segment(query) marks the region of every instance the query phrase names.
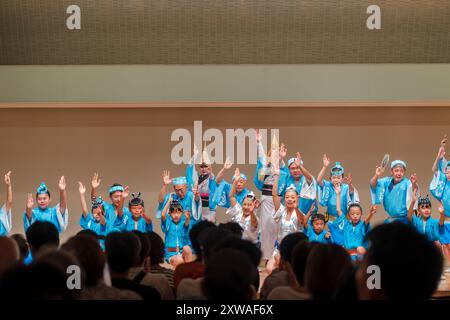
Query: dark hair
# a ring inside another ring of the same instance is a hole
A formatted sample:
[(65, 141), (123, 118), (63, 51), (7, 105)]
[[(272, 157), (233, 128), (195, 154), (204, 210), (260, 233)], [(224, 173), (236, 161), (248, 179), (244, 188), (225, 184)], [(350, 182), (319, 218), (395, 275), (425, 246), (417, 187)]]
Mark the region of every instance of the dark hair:
[(142, 232), (137, 230), (135, 230), (131, 232), (134, 233), (139, 238), (141, 246), (141, 249), (139, 255), (139, 260), (137, 264), (135, 265), (139, 265), (142, 264), (147, 257), (150, 257), (151, 247), (150, 239)]
[(257, 269), (261, 259), (262, 254), (260, 249), (254, 245), (251, 241), (245, 240), (234, 236), (230, 236), (225, 238), (217, 243), (213, 248), (212, 254), (221, 254), (222, 251), (226, 249), (233, 249), (241, 252), (246, 254), (250, 259), (255, 269), (255, 277), (252, 282), (255, 288), (259, 288), (259, 273)]
[(76, 258), (85, 272), (85, 282), (86, 286), (95, 286), (103, 277), (103, 272), (105, 264), (105, 257), (100, 246), (98, 241), (94, 238), (88, 235), (81, 234), (70, 238), (70, 239), (61, 246), (61, 250), (73, 254)]
[[(409, 225), (398, 222), (386, 224), (378, 226), (368, 233), (366, 238), (369, 242), (369, 247), (364, 259), (365, 265), (377, 265), (380, 269), (382, 275), (381, 280), (381, 287), (386, 299), (419, 299), (421, 300), (430, 298), (438, 286), (443, 268), (443, 258), (439, 249), (425, 235), (421, 234)], [(414, 285), (411, 285), (411, 279), (414, 279)]]
[(164, 262), (164, 243), (161, 237), (156, 233), (152, 231), (153, 232), (146, 232), (145, 235), (149, 239), (150, 243), (151, 250), (150, 251), (150, 255), (151, 265), (156, 265), (160, 264)]
[(0, 299), (25, 300), (59, 299), (70, 300), (73, 298), (74, 290), (69, 289), (66, 282), (66, 275), (57, 267), (46, 262), (35, 262), (28, 266), (19, 266), (4, 273), (0, 282)]
[(326, 222), (326, 218), (324, 214), (318, 213), (314, 213), (313, 215), (312, 213), (311, 219), (311, 223), (312, 223), (318, 220), (322, 220), (325, 224)]
[(202, 248), (202, 255), (205, 260), (209, 257), (210, 253), (213, 251), (213, 247), (222, 240), (227, 237), (233, 236), (229, 230), (221, 228), (208, 228), (199, 234), (198, 239), (199, 244)]
[(356, 275), (356, 270), (354, 266), (350, 266), (349, 268), (344, 271), (338, 281), (337, 288), (333, 298), (336, 300), (350, 300), (354, 301), (358, 300), (357, 288), (355, 279)]
[(121, 273), (126, 272), (132, 267), (136, 265), (139, 260), (139, 256), (141, 249), (141, 245), (138, 236), (130, 232), (112, 232), (107, 235), (105, 243), (107, 260), (110, 270)]
[(80, 231), (75, 235), (83, 235), (91, 237), (98, 241), (99, 240), (101, 236), (100, 236), (92, 230), (88, 229), (84, 229)]
[(219, 228), (227, 229), (228, 230), (234, 235), (240, 238), (242, 237), (243, 233), (243, 229), (238, 223), (231, 221), (228, 222), (219, 224)]
[(54, 246), (58, 247), (60, 242), (59, 237), (58, 231), (56, 227), (53, 223), (45, 221), (37, 221), (33, 223), (29, 227), (26, 232), (26, 238), (32, 252), (38, 251), (41, 247), (49, 245), (50, 246)]
[(300, 286), (304, 286), (304, 277), (307, 260), (310, 253), (313, 248), (317, 243), (315, 242), (301, 241), (297, 243), (292, 251), (292, 260), (291, 265), (297, 281)]
[(206, 263), (203, 285), (204, 290), (208, 300), (249, 300), (251, 297), (251, 289), (252, 281), (256, 276), (256, 270), (248, 255), (235, 249), (223, 249), (218, 253), (211, 256)]
[(22, 234), (14, 234), (9, 237), (12, 239), (16, 242), (19, 248), (20, 258), (21, 261), (23, 261), (27, 256), (29, 252), (29, 247), (27, 242), (25, 238)]
[(175, 200), (173, 200), (169, 207), (169, 213), (173, 213), (175, 211), (181, 211), (183, 212), (184, 210), (182, 205), (179, 201)]
[(280, 256), (283, 261), (288, 262), (292, 264), (292, 255), (294, 247), (299, 243), (303, 242), (304, 241), (308, 241), (308, 237), (302, 232), (296, 232), (288, 235), (283, 238), (279, 246)]
[(350, 203), (349, 203), (348, 207), (348, 211), (353, 207), (359, 208), (361, 211), (362, 213), (363, 211), (363, 209), (359, 202), (352, 202)]
[(317, 243), (312, 249), (307, 259), (304, 275), (304, 283), (307, 291), (312, 294), (313, 299), (331, 299), (335, 293), (339, 279), (344, 270), (351, 266), (351, 260), (349, 255), (343, 247), (336, 244), (325, 244)]
[(129, 209), (132, 206), (136, 206), (140, 205), (144, 207), (144, 201), (140, 198), (141, 194), (140, 192), (137, 194), (132, 194), (132, 198), (133, 197), (129, 202)]
[(202, 258), (202, 249), (198, 241), (198, 238), (199, 234), (206, 230), (210, 228), (215, 228), (216, 226), (212, 222), (205, 220), (199, 222), (192, 226), (191, 230), (189, 232), (189, 236), (192, 246), (192, 247), (196, 254), (199, 260), (203, 259)]

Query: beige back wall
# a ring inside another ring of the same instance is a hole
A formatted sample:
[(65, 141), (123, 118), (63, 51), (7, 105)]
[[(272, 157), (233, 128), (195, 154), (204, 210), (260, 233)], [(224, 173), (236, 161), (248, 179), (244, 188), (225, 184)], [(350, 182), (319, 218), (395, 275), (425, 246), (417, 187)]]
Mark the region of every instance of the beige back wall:
[[(351, 107), (319, 108), (221, 108), (204, 110), (199, 108), (181, 109), (18, 109), (0, 109), (0, 149), (0, 171), (12, 170), (14, 194), (13, 215), (13, 232), (23, 232), (22, 216), (25, 206), (26, 193), (35, 191), (41, 180), (45, 180), (53, 194), (53, 202), (57, 203), (57, 180), (62, 173), (67, 177), (70, 215), (68, 230), (63, 234), (63, 240), (79, 230), (80, 207), (77, 188), (77, 180), (88, 184), (93, 172), (98, 171), (102, 178), (101, 194), (106, 197), (109, 184), (119, 182), (130, 185), (132, 191), (142, 191), (147, 210), (154, 217), (157, 193), (161, 185), (161, 171), (167, 167), (174, 175), (183, 175), (184, 167), (171, 164), (170, 151), (175, 144), (169, 140), (172, 130), (182, 127), (192, 130), (194, 120), (202, 120), (204, 129), (211, 128), (280, 128), (280, 140), (288, 145), (289, 156), (298, 150), (302, 153), (306, 166), (316, 175), (321, 166), (321, 157), (324, 152), (328, 153), (334, 161), (341, 161), (348, 172), (351, 172), (365, 208), (369, 205), (368, 182), (384, 153), (391, 153), (391, 159), (400, 158), (408, 162), (408, 173), (417, 172), (423, 193), (427, 193), (427, 188), (432, 176), (431, 167), (442, 135), (450, 132), (450, 109), (435, 107), (386, 107), (365, 108)], [(254, 173), (254, 165), (242, 165), (240, 169), (252, 178)], [(380, 210), (374, 220), (378, 222), (385, 218), (384, 210)], [(219, 220), (225, 220), (224, 211), (219, 209)], [(217, 165), (212, 168), (217, 173), (221, 166)], [(160, 225), (156, 222), (155, 229), (160, 233)], [(249, 187), (255, 189), (250, 180)]]

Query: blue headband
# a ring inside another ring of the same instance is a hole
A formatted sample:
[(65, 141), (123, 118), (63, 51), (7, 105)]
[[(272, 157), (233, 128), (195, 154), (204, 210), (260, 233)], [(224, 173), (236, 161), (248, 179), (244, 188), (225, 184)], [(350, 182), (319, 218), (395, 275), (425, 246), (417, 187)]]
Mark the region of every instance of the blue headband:
[[(243, 180), (247, 181), (247, 178), (245, 174), (241, 173), (240, 176), (240, 178), (245, 179)], [(235, 178), (233, 175), (232, 180), (234, 183)]]
[(40, 186), (38, 187), (37, 192), (38, 196), (40, 194), (48, 194), (48, 189), (44, 182), (41, 182)]
[(123, 192), (124, 190), (123, 186), (117, 185), (119, 186), (114, 186), (109, 189), (109, 194), (111, 194), (117, 191), (119, 191)]
[(172, 182), (174, 186), (187, 184), (187, 180), (185, 176), (182, 176), (174, 178)]
[[(288, 167), (290, 167), (290, 165), (294, 163), (296, 160), (296, 158), (290, 158), (288, 161)], [(303, 165), (303, 160), (300, 160), (300, 164)]]
[(344, 173), (344, 167), (339, 163), (341, 162), (336, 162), (334, 167), (331, 168), (331, 173), (333, 176), (337, 176), (345, 174)]
[(405, 170), (406, 168), (406, 163), (404, 161), (400, 160), (394, 160), (391, 164), (391, 169), (392, 169), (398, 165), (400, 165), (404, 167)]

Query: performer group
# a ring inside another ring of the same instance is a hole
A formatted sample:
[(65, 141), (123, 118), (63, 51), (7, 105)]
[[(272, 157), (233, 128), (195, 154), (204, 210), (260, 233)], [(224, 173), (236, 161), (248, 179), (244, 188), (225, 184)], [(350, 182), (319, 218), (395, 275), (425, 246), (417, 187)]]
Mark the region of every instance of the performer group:
[[(102, 179), (95, 173), (90, 184), (90, 209), (86, 200), (86, 186), (80, 181), (78, 185), (81, 205), (80, 228), (92, 230), (102, 239), (110, 232), (138, 230), (142, 232), (153, 231), (153, 218), (158, 219), (165, 237), (165, 260), (173, 266), (192, 261), (196, 257), (189, 236), (189, 230), (200, 220), (216, 221), (216, 211), (218, 207), (226, 208), (226, 216), (242, 228), (244, 238), (260, 246), (268, 274), (279, 264), (279, 244), (284, 237), (295, 232), (304, 232), (312, 242), (335, 243), (343, 246), (355, 261), (362, 258), (367, 248), (364, 238), (371, 227), (370, 221), (376, 213), (379, 205), (383, 206), (388, 215), (385, 223), (396, 221), (410, 224), (442, 248), (444, 255), (450, 260), (450, 162), (445, 159), (446, 136), (442, 139), (438, 153), (432, 167), (433, 173), (428, 191), (440, 204), (437, 211), (438, 219), (432, 217), (432, 207), (429, 196), (420, 196), (417, 174), (406, 176), (407, 164), (402, 160), (389, 161), (386, 157), (380, 165), (376, 166), (374, 174), (370, 181), (371, 207), (364, 210), (351, 176), (340, 162), (332, 163), (329, 156), (323, 155), (323, 166), (315, 178), (304, 165), (301, 154), (297, 152), (294, 157), (287, 159), (287, 147), (274, 142), (267, 154), (262, 145), (260, 132), (256, 130), (258, 160), (253, 179), (258, 194), (250, 190), (248, 178), (236, 168), (233, 175), (228, 174), (233, 164), (227, 160), (217, 175), (213, 175), (211, 163), (206, 152), (200, 154), (195, 147), (193, 157), (187, 166), (185, 176), (172, 178), (169, 171), (163, 171), (161, 189), (158, 195), (158, 205), (155, 215), (148, 213), (140, 192), (131, 194), (128, 186), (113, 184), (104, 198), (97, 193)], [(28, 193), (23, 220), (25, 231), (36, 221), (47, 221), (53, 223), (61, 234), (67, 229), (69, 212), (67, 206), (66, 180), (63, 175), (58, 182), (59, 202), (56, 206), (51, 206), (52, 195), (43, 181), (34, 195)], [(12, 184), (11, 171), (3, 176), (6, 187), (6, 201), (0, 210), (0, 235), (7, 235), (12, 227)]]

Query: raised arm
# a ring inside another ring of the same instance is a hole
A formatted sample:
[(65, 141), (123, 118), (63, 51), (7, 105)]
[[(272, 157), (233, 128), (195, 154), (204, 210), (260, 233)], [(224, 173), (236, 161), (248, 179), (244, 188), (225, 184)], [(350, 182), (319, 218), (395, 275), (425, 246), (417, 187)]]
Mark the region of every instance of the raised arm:
[(308, 183), (308, 184), (312, 183), (313, 179), (313, 177), (311, 173), (303, 166), (302, 162), (302, 158), (300, 153), (298, 151), (296, 154), (295, 164), (298, 165), (303, 175)]
[(188, 225), (189, 227), (190, 221), (191, 214), (189, 209), (188, 208), (185, 212), (185, 220), (184, 225), (187, 229)]
[(6, 187), (6, 202), (5, 204), (6, 212), (9, 212), (12, 206), (12, 200), (13, 202), (12, 194), (12, 190), (11, 175), (11, 171), (9, 171), (5, 174), (4, 179)]
[(334, 189), (336, 194), (336, 209), (338, 216), (340, 216), (342, 215), (341, 198), (341, 186), (339, 184), (335, 184), (337, 185), (334, 185)]
[(383, 169), (381, 166), (377, 166), (375, 172), (374, 176), (372, 177), (370, 181), (370, 185), (373, 189), (376, 188), (378, 180), (382, 174), (384, 170)]
[(349, 172), (347, 176), (345, 177), (344, 182), (348, 184), (349, 188), (349, 194), (353, 194), (354, 192), (354, 186), (353, 186), (351, 173)]
[(81, 205), (82, 211), (83, 216), (86, 218), (88, 214), (88, 208), (86, 203), (85, 196), (86, 189), (82, 182), (78, 182), (79, 186), (79, 192)]
[(447, 135), (444, 135), (444, 137), (441, 141), (441, 144), (437, 155), (433, 164), (432, 169), (433, 172), (437, 172), (439, 170), (438, 165), (439, 161), (444, 158), (445, 154), (445, 148), (447, 141)]
[(232, 164), (231, 160), (227, 157), (227, 158), (222, 169), (219, 171), (216, 177), (216, 184), (220, 184), (223, 179), (225, 172), (231, 168)]
[(92, 179), (91, 180), (91, 199), (97, 199), (98, 195), (98, 187), (100, 186), (101, 180), (99, 177), (98, 173), (94, 173), (94, 175)]
[(317, 176), (317, 183), (321, 186), (323, 186), (323, 180), (325, 173), (327, 169), (330, 164), (330, 159), (325, 153), (323, 156), (323, 165)]
[(411, 222), (413, 217), (415, 204), (416, 204), (418, 195), (418, 190), (417, 177), (414, 175), (412, 175), (410, 179), (412, 184), (412, 199), (410, 205), (408, 209), (407, 218), (408, 221)]
[(377, 211), (377, 207), (378, 206), (374, 205), (372, 206), (371, 206), (369, 214), (367, 215), (364, 221), (365, 224), (368, 225), (373, 217)]
[(26, 209), (26, 215), (29, 221), (30, 220), (32, 219), (32, 211), (34, 204), (34, 199), (32, 194), (30, 193), (29, 192), (27, 196)]
[(272, 196), (274, 204), (275, 210), (276, 213), (279, 209), (281, 205), (281, 201), (279, 196), (278, 193), (279, 178), (280, 174), (280, 170), (277, 163), (277, 165), (275, 165), (274, 163), (273, 168), (274, 181), (272, 189)]
[(60, 196), (60, 200), (59, 209), (61, 214), (63, 214), (66, 212), (67, 206), (67, 198), (66, 185), (66, 181), (64, 176), (62, 176), (59, 181), (58, 188), (59, 186)]
[(170, 179), (170, 172), (166, 170), (164, 170), (162, 176), (163, 180), (163, 184), (158, 194), (158, 201), (159, 203), (163, 203), (167, 192), (167, 185), (168, 185), (172, 183), (172, 179)]
[(169, 208), (172, 202), (173, 198), (173, 193), (171, 193), (169, 198), (167, 202), (162, 211), (161, 215), (161, 219), (162, 221), (166, 221), (166, 215), (169, 210)]
[(303, 225), (305, 229), (308, 229), (309, 225), (308, 224), (309, 219), (315, 208), (315, 204), (313, 204), (310, 209), (306, 215), (303, 220)]
[(439, 211), (440, 216), (439, 221), (439, 225), (441, 228), (444, 224), (445, 220), (445, 215), (443, 203), (441, 202), (438, 209)]
[(117, 215), (120, 219), (123, 215), (123, 207), (125, 200), (129, 195), (129, 186), (125, 186), (124, 189), (124, 190), (121, 195), (120, 201), (118, 205), (117, 211)]
[(235, 170), (234, 179), (230, 193), (230, 199), (231, 207), (233, 207), (236, 205), (237, 201), (235, 197), (236, 187), (237, 184), (240, 178), (240, 172), (239, 168), (236, 168)]
[(256, 216), (254, 210), (252, 210), (250, 215), (251, 219), (251, 226), (255, 229), (259, 228), (258, 227), (258, 221)]

